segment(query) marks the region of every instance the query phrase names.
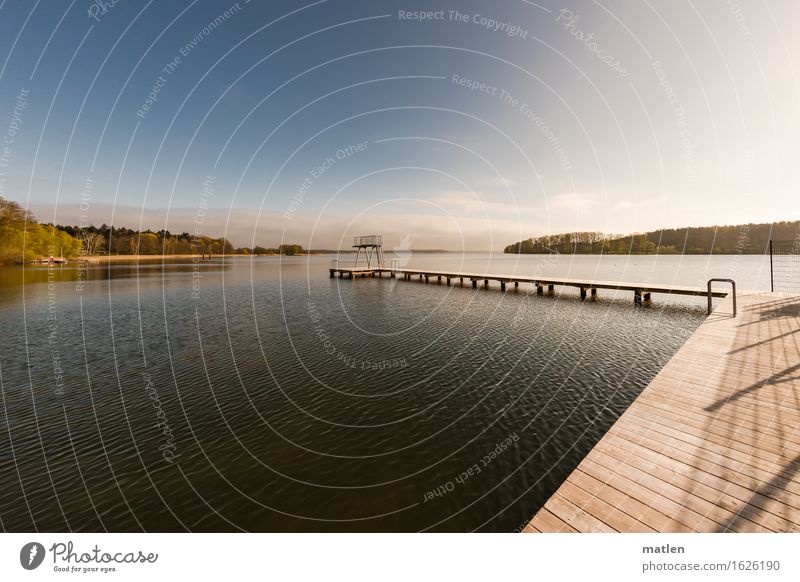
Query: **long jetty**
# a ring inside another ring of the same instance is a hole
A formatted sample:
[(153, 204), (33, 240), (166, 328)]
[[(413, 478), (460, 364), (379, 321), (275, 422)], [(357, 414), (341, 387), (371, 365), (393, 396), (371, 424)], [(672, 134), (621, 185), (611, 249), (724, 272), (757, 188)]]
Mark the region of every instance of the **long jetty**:
[[(581, 532), (800, 532), (800, 294), (747, 292), (738, 296), (706, 287), (693, 287), (419, 269), (343, 268), (331, 265), (330, 276), (344, 278), (387, 276), (429, 282), (490, 287), (492, 281), (504, 291), (508, 285), (531, 284), (540, 294), (560, 286), (580, 288), (581, 299), (595, 298), (598, 289), (633, 291), (635, 303), (649, 302), (651, 293), (708, 296), (709, 316), (531, 519), (523, 531), (531, 533)], [(712, 312), (711, 297), (725, 298)]]
[(402, 278), (409, 281), (417, 279), (426, 283), (432, 282), (449, 285), (456, 284), (463, 286), (467, 281), (474, 289), (481, 285), (486, 289), (490, 289), (490, 282), (498, 283), (501, 291), (506, 291), (508, 284), (518, 288), (521, 283), (534, 286), (538, 294), (553, 293), (556, 286), (579, 288), (581, 299), (597, 299), (598, 289), (632, 291), (635, 303), (650, 303), (652, 294), (656, 293), (723, 298), (728, 296), (728, 291), (711, 290), (707, 287), (698, 287), (644, 283), (602, 281), (589, 279), (577, 279), (554, 277), (527, 276), (504, 274), (474, 273), (431, 269), (424, 270), (399, 268), (341, 267), (332, 265), (329, 270), (332, 278), (337, 276), (341, 278), (382, 277), (386, 274), (392, 278)]

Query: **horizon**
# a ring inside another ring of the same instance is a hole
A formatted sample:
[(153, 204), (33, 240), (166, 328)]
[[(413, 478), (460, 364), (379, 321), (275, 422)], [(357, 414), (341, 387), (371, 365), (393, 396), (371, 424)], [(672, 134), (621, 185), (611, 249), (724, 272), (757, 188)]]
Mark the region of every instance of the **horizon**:
[(200, 231), (238, 241), (293, 240), (308, 248), (334, 248), (352, 235), (377, 230), (394, 239), (409, 237), (420, 247), (460, 250), (492, 249), (539, 234), (579, 231), (638, 232), (684, 226), (779, 222), (793, 203), (800, 176), (800, 77), (790, 55), (800, 53), (800, 40), (785, 27), (800, 15), (797, 3), (779, 2), (762, 11), (696, 6), (656, 6), (508, 2), (490, 7), (477, 1), (442, 1), (430, 17), (414, 13), (412, 7), (385, 0), (364, 5), (324, 0), (299, 6), (294, 3), (205, 2), (153, 8), (120, 2), (97, 14), (68, 9), (62, 14), (4, 4), (0, 42), (8, 57), (0, 67), (0, 131), (8, 141), (0, 159), (0, 194), (33, 211), (42, 222), (116, 223), (160, 230), (186, 230), (203, 213)]
[[(488, 253), (503, 252), (501, 249), (509, 245), (527, 240), (551, 235), (568, 234), (579, 232), (598, 232), (608, 238), (625, 237), (655, 232), (672, 230), (709, 229), (715, 229), (772, 224), (784, 222), (799, 222), (800, 218), (795, 219), (784, 219), (766, 223), (752, 222), (733, 224), (716, 224), (669, 226), (649, 231), (635, 231), (623, 233), (616, 233), (597, 231), (565, 231), (536, 234), (517, 240), (502, 243), (502, 248), (497, 249), (488, 248), (480, 249), (454, 249), (427, 247), (413, 248), (413, 246), (404, 246), (403, 237), (400, 237), (399, 246), (385, 252), (391, 252), (395, 250), (401, 252), (427, 252), (436, 251), (452, 253), (462, 252), (477, 253)], [(250, 245), (243, 245), (222, 235), (211, 232), (206, 232), (201, 235), (216, 239), (225, 238), (236, 248), (251, 248), (258, 246), (269, 248), (276, 248), (281, 244), (300, 244), (289, 239), (278, 241), (275, 247), (269, 246), (273, 243), (257, 242)], [(104, 225), (133, 230), (157, 232), (162, 230), (147, 226), (140, 228), (126, 224), (110, 224), (106, 222), (84, 224), (84, 228), (98, 228)], [(340, 252), (348, 250), (349, 244), (343, 247), (335, 248), (322, 246), (314, 247), (303, 246), (306, 251), (318, 250), (332, 251), (336, 250)], [(190, 225), (183, 229), (165, 229), (173, 235), (186, 233), (190, 233), (192, 229)], [(73, 223), (59, 223), (54, 226), (71, 227), (79, 227), (78, 220)], [(166, 212), (167, 209), (153, 209), (157, 212)], [(228, 209), (215, 209), (217, 210), (228, 211)], [(386, 235), (382, 235), (386, 240)]]

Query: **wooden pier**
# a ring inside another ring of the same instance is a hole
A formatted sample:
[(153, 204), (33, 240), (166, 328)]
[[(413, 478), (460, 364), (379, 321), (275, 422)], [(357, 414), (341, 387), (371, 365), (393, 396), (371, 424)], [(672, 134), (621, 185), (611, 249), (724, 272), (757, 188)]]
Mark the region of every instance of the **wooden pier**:
[(633, 291), (635, 303), (647, 303), (652, 293), (705, 296), (727, 298), (722, 301), (529, 522), (524, 532), (800, 532), (800, 294), (747, 292), (739, 295), (738, 316), (733, 317), (737, 295), (707, 288), (540, 277), (394, 268), (351, 269), (333, 264), (329, 276), (347, 278), (387, 276), (420, 282), (490, 288), (490, 282), (505, 292), (508, 285), (532, 284), (539, 294), (552, 293), (555, 286), (579, 288), (581, 299), (595, 298), (599, 289)]
[[(365, 268), (341, 267), (332, 265), (329, 270), (331, 277), (347, 278), (366, 277), (381, 277), (385, 274), (392, 278), (399, 278), (450, 285), (455, 284), (462, 286), (467, 282), (475, 289), (480, 285), (489, 290), (491, 281), (499, 285), (501, 291), (505, 291), (510, 284), (517, 290), (520, 284), (534, 285), (538, 294), (553, 293), (556, 286), (574, 287), (579, 289), (581, 299), (597, 299), (598, 289), (632, 291), (635, 303), (647, 303), (651, 301), (651, 294), (656, 293), (697, 296), (708, 296), (710, 291), (705, 287), (697, 287), (640, 283), (626, 283), (581, 279), (523, 276), (500, 274), (457, 272), (453, 271), (388, 268)], [(726, 297), (729, 293), (724, 290), (712, 290), (709, 296), (718, 298)]]
[(536, 514), (524, 532), (800, 532), (800, 294), (754, 293), (740, 296), (739, 317), (731, 318), (732, 299), (723, 301), (688, 340)]

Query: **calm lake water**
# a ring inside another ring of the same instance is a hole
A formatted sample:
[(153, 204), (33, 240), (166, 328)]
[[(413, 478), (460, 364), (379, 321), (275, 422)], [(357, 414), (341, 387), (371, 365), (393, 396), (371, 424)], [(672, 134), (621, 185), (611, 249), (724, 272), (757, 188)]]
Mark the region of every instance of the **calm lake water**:
[[(155, 262), (79, 267), (0, 268), (0, 527), (9, 531), (514, 531), (531, 517), (705, 317), (705, 299), (655, 296), (652, 308), (634, 308), (631, 293), (600, 292), (600, 301), (581, 303), (574, 288), (541, 298), (527, 289), (505, 293), (386, 279), (329, 279), (329, 256), (314, 257)], [(593, 256), (559, 257), (475, 254), (423, 254), (400, 258), (407, 266), (548, 275), (703, 286), (709, 277), (733, 277), (742, 289), (769, 289), (769, 258), (753, 256)]]

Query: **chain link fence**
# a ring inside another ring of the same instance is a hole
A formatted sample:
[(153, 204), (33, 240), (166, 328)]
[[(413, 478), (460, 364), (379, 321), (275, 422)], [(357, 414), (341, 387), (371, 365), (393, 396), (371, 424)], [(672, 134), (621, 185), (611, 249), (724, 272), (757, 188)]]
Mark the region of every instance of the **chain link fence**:
[(800, 293), (800, 236), (796, 240), (782, 241), (770, 240), (769, 248), (770, 252), (771, 290), (778, 292)]

